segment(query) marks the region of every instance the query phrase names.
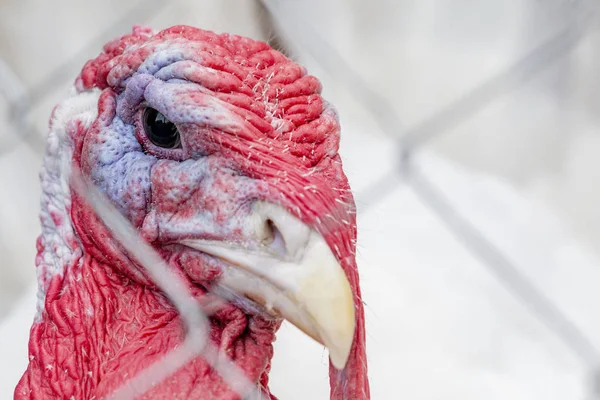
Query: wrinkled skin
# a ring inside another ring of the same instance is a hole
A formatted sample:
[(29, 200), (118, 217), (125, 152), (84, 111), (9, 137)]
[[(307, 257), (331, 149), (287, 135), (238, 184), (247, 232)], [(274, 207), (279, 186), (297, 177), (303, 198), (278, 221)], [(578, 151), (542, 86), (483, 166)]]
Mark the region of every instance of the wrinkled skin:
[[(330, 366), (331, 399), (364, 399), (369, 397), (364, 342), (364, 319), (355, 260), (356, 227), (353, 202), (338, 153), (339, 125), (334, 111), (321, 99), (319, 82), (297, 65), (262, 42), (185, 27), (174, 27), (154, 35), (149, 29), (136, 27), (132, 33), (108, 44), (100, 56), (86, 64), (76, 83), (78, 93), (100, 90), (95, 118), (90, 122), (72, 118), (64, 128), (71, 144), (73, 162), (93, 181), (187, 283), (199, 302), (222, 273), (223, 261), (176, 243), (181, 238), (209, 239), (244, 244), (250, 236), (248, 219), (256, 200), (278, 204), (323, 235), (344, 270), (353, 291), (356, 316), (356, 332), (347, 365), (341, 372)], [(38, 273), (43, 302), (31, 331), (29, 365), (15, 392), (15, 399), (100, 399), (110, 395), (120, 385), (181, 343), (186, 333), (180, 315), (135, 261), (130, 258), (91, 209), (72, 189), (64, 217), (52, 208), (56, 202), (51, 194), (42, 198), (44, 231), (38, 242)], [(211, 342), (228, 355), (269, 398), (268, 375), (279, 318), (226, 301), (211, 316)], [(232, 399), (239, 398), (200, 356), (143, 395), (144, 399)], [(144, 107), (156, 108), (178, 126), (184, 145), (179, 149), (162, 149), (149, 142), (141, 123)], [(46, 165), (55, 157), (50, 141)], [(60, 251), (55, 236), (50, 238), (49, 232), (58, 232)]]

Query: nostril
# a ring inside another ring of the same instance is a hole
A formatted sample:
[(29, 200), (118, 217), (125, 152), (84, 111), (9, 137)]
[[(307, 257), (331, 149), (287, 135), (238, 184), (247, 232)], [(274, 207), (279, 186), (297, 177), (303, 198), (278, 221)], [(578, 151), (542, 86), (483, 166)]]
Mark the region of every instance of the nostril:
[(275, 224), (272, 219), (267, 218), (265, 222), (265, 236), (264, 243), (270, 245), (275, 239), (275, 230), (278, 228), (275, 228)]
[(281, 256), (285, 256), (286, 252), (285, 243), (283, 236), (280, 231), (275, 224), (270, 218), (265, 221), (266, 227), (266, 231), (268, 232), (266, 240), (264, 240), (265, 245), (266, 245), (277, 254)]
[(262, 236), (262, 243), (265, 245), (269, 246), (271, 245), (275, 238), (275, 228), (276, 230), (274, 223), (271, 219), (266, 219), (264, 225)]
[(292, 214), (286, 209), (279, 205), (262, 201), (256, 201), (253, 205), (251, 219), (253, 236), (257, 241), (262, 250), (267, 251), (273, 255), (279, 257), (284, 260), (290, 260), (299, 261), (304, 253), (312, 232), (311, 227), (304, 223)]

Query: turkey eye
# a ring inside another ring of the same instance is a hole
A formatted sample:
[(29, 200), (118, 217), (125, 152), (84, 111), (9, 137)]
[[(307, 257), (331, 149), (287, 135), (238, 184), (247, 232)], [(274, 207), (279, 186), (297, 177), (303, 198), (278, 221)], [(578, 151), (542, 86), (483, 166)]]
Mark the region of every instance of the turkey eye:
[(167, 148), (169, 149), (181, 147), (180, 134), (175, 124), (170, 121), (160, 112), (152, 108), (145, 108), (143, 118), (144, 129), (147, 136), (152, 143), (162, 148)]

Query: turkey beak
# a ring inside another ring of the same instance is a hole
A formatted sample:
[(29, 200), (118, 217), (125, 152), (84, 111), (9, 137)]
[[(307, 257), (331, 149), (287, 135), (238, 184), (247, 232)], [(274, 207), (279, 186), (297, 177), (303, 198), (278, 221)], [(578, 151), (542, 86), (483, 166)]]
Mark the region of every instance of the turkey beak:
[(253, 240), (247, 244), (232, 243), (212, 240), (184, 239), (182, 244), (221, 259), (227, 265), (218, 284), (220, 294), (233, 300), (249, 299), (271, 314), (285, 318), (309, 336), (328, 348), (332, 364), (338, 369), (343, 369), (348, 358), (354, 337), (355, 321), (353, 294), (344, 271), (322, 236), (280, 207), (271, 203), (257, 202), (250, 218)]

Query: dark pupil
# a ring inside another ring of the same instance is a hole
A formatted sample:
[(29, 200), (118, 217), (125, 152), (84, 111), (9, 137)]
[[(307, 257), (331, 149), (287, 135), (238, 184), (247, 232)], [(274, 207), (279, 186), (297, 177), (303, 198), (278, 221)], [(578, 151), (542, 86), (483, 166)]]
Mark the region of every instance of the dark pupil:
[(177, 127), (162, 114), (153, 108), (146, 108), (144, 115), (144, 128), (147, 136), (151, 142), (160, 147), (167, 148), (175, 148), (180, 146), (180, 135)]

